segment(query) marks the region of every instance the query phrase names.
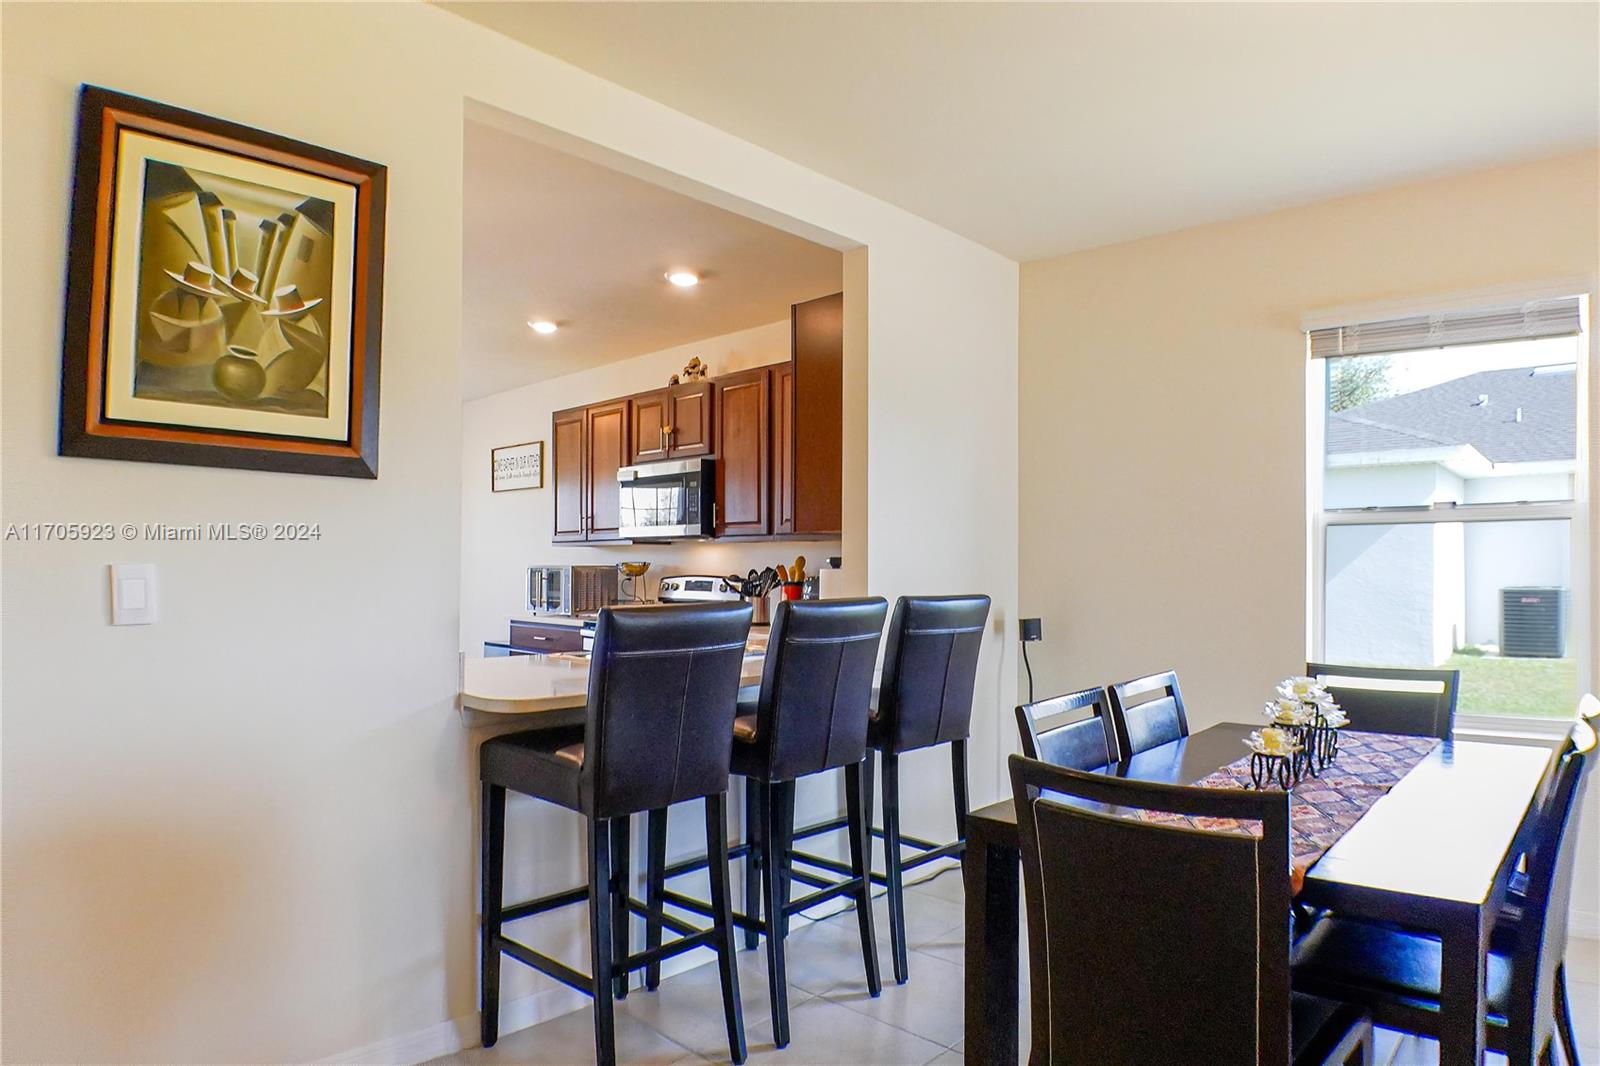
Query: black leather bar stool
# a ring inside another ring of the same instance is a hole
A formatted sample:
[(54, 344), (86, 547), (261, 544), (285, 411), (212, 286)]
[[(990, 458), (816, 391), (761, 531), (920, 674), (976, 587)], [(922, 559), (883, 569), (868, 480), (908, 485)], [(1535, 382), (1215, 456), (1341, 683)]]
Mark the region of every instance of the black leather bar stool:
[[(905, 872), (938, 859), (959, 856), (964, 849), (964, 824), (968, 809), (966, 741), (969, 734), (978, 659), (991, 602), (985, 594), (960, 596), (898, 598), (890, 625), (879, 696), (869, 726), (868, 744), (881, 755), (886, 870), (880, 882), (886, 884), (895, 980), (903, 984), (909, 977), (905, 926), (903, 881)], [(945, 845), (903, 835), (900, 829), (899, 755), (946, 742), (951, 745), (956, 840)], [(811, 854), (797, 853), (793, 857), (802, 863), (836, 871), (838, 864)], [(796, 837), (806, 837), (840, 828), (838, 820), (804, 829)], [(906, 858), (904, 848), (917, 852)], [(869, 770), (868, 809), (871, 803)]]
[[(726, 857), (725, 793), (728, 785), (732, 728), (752, 610), (746, 603), (601, 610), (595, 635), (585, 724), (492, 737), (479, 749), (482, 790), (482, 1043), (489, 1048), (497, 1041), (500, 958), (501, 952), (595, 998), (596, 1055), (600, 1064), (615, 1063), (613, 997), (625, 994), (627, 974), (696, 947), (711, 946), (718, 952), (730, 1055), (736, 1064), (746, 1060), (726, 860), (710, 864), (712, 927), (703, 931), (682, 922), (669, 923), (680, 938), (637, 955), (628, 952), (628, 912), (645, 908), (629, 898), (627, 870), (629, 816), (704, 797), (708, 853)], [(507, 788), (583, 813), (587, 823), (588, 885), (507, 907), (502, 905), (505, 805)], [(503, 923), (585, 900), (589, 902), (592, 973), (587, 976), (502, 934)]]
[[(766, 934), (769, 989), (772, 1004), (774, 1043), (781, 1048), (790, 1042), (784, 939), (789, 915), (843, 895), (855, 899), (869, 993), (876, 997), (881, 990), (872, 922), (866, 746), (873, 676), (888, 604), (881, 598), (780, 603), (773, 619), (761, 686), (754, 702), (742, 702), (732, 726), (732, 771), (747, 779), (747, 794), (757, 801), (747, 807), (747, 824), (759, 828), (740, 850), (756, 849), (762, 870), (760, 912), (752, 904), (733, 920), (744, 929)], [(795, 780), (836, 768), (845, 770), (851, 860), (845, 878), (791, 902), (789, 861)], [(705, 902), (665, 889), (664, 878), (710, 864), (713, 883), (726, 876), (727, 858), (718, 855), (665, 867), (666, 812), (651, 811), (647, 872), (647, 946), (659, 939), (663, 903), (705, 914)]]

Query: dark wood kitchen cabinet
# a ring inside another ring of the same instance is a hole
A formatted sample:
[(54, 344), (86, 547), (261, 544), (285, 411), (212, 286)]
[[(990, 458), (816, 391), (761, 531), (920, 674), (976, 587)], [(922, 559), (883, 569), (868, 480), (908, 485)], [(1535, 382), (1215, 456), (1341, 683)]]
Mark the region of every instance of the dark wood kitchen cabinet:
[(784, 450), (773, 459), (775, 487), (775, 532), (798, 534), (838, 534), (842, 527), (843, 331), (843, 293), (838, 293), (792, 306), (790, 380), (785, 382), (781, 372), (774, 388), (775, 401), (783, 410), (774, 420), (775, 426), (787, 418), (788, 425), (774, 432), (774, 447)]
[(772, 533), (770, 481), (772, 442), (770, 407), (772, 368), (763, 367), (719, 377), (715, 424), (716, 455), (716, 519), (714, 528), (716, 536), (758, 536)]
[(719, 377), (716, 424), (718, 536), (837, 535), (842, 527), (842, 294), (793, 306), (791, 361)]
[(631, 447), (629, 465), (656, 461), (709, 455), (713, 448), (713, 416), (715, 384), (707, 379), (637, 395), (631, 399)]
[(584, 541), (586, 533), (584, 501), (584, 445), (586, 407), (555, 413), (552, 418), (551, 447), (554, 526), (552, 541)]
[(772, 473), (772, 531), (779, 534), (794, 533), (794, 459), (795, 453), (794, 426), (794, 381), (793, 362), (772, 367), (770, 461)]
[(602, 541), (619, 539), (620, 518), (617, 470), (629, 462), (629, 400), (623, 399), (555, 413), (552, 419), (552, 452), (554, 499), (553, 541)]
[(617, 471), (621, 466), (710, 455), (717, 459), (714, 534), (727, 537), (833, 537), (842, 531), (843, 388), (843, 294), (836, 294), (794, 305), (791, 310), (791, 359), (783, 362), (559, 412), (553, 415), (551, 458), (554, 494), (554, 542), (615, 541), (621, 539)]

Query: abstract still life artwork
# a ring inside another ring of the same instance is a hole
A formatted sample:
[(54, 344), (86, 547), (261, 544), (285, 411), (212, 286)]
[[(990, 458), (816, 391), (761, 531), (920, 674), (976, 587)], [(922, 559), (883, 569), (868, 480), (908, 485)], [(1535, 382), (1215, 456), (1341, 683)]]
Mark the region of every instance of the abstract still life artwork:
[(65, 338), (60, 452), (74, 455), (362, 477), (376, 477), (383, 220), (386, 171), (382, 166), (228, 122), (87, 86), (81, 97)]

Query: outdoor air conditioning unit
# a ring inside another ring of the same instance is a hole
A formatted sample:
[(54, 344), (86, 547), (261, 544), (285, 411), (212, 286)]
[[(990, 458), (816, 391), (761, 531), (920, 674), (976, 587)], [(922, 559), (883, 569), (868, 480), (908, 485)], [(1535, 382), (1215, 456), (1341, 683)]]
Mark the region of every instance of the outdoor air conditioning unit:
[(1501, 589), (1500, 655), (1508, 657), (1563, 657), (1565, 653), (1566, 621), (1568, 589), (1548, 587), (1507, 587)]

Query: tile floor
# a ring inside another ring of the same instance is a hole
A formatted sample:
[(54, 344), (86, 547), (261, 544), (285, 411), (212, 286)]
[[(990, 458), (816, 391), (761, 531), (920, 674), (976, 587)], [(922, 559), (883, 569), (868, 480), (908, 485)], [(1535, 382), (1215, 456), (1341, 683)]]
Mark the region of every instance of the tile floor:
[[(906, 986), (893, 985), (887, 941), (887, 917), (883, 900), (877, 901), (876, 914), (884, 989), (878, 1000), (866, 995), (855, 919), (849, 911), (815, 923), (797, 921), (789, 937), (791, 1043), (781, 1051), (772, 1047), (763, 950), (740, 952), (741, 995), (751, 1063), (864, 1064), (944, 1064), (962, 1062), (963, 921), (960, 873), (950, 871), (907, 891), (911, 979)], [(726, 1062), (727, 1053), (715, 966), (702, 966), (665, 980), (657, 993), (635, 990), (617, 1006), (617, 1050), (621, 1062), (648, 1064)], [(493, 1064), (592, 1064), (592, 1015), (587, 1008), (502, 1037), (493, 1049), (474, 1049), (438, 1062), (489, 1066)], [(1573, 940), (1567, 958), (1582, 1061), (1600, 1066), (1600, 941)], [(1379, 1066), (1427, 1066), (1438, 1061), (1436, 1044), (1380, 1031)]]

